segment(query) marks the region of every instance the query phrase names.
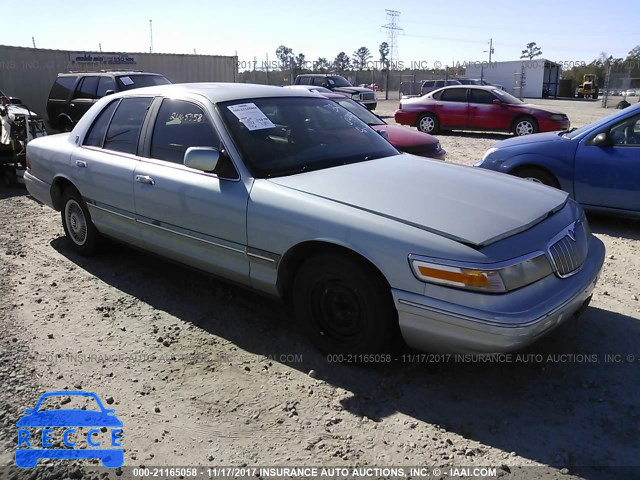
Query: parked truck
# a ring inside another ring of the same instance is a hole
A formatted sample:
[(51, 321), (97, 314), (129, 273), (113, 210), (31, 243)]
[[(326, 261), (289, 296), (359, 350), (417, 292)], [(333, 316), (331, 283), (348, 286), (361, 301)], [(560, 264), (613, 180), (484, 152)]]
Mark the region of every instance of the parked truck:
[(597, 76), (594, 74), (585, 74), (583, 78), (583, 82), (579, 85), (576, 91), (576, 96), (579, 98), (588, 98), (597, 99), (599, 94), (599, 89), (597, 81)]

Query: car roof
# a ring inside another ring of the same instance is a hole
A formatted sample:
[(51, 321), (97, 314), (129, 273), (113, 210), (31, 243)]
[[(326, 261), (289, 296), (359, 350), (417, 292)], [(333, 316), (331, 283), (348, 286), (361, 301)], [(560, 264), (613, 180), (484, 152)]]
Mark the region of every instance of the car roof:
[(326, 98), (333, 99), (338, 98), (343, 99), (348, 98), (341, 94), (335, 93), (331, 91), (323, 92), (315, 89), (323, 87), (319, 87), (310, 85), (290, 85), (283, 88), (294, 90), (311, 92), (312, 93), (323, 96)]
[(127, 75), (151, 75), (162, 76), (161, 74), (153, 72), (136, 71), (126, 70), (120, 71), (72, 71), (58, 74), (58, 77), (69, 76), (79, 76), (83, 75), (98, 76)]
[(443, 87), (438, 90), (439, 91), (450, 89), (460, 89), (460, 88), (480, 90), (484, 90), (488, 91), (499, 90), (499, 88), (494, 85), (467, 85), (463, 84), (461, 85), (454, 85)]
[(299, 89), (293, 89), (283, 88), (279, 86), (271, 86), (241, 83), (235, 83), (212, 82), (208, 83), (183, 83), (145, 87), (118, 93), (110, 96), (112, 98), (150, 94), (170, 97), (191, 94), (201, 95), (209, 99), (212, 103), (216, 103), (241, 99), (246, 99), (270, 97), (313, 97), (317, 98), (319, 94)]

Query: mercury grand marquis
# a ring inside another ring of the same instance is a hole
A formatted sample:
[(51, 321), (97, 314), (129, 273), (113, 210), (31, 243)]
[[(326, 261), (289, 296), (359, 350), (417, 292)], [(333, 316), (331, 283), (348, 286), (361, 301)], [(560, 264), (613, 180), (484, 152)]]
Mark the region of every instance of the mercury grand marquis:
[(63, 228), (72, 248), (85, 255), (95, 252), (106, 236), (283, 299), (291, 304), (296, 318), (315, 345), (325, 352), (368, 353), (383, 350), (398, 332), (410, 346), (429, 351), (489, 353), (510, 351), (532, 343), (587, 307), (603, 263), (604, 245), (591, 234), (582, 208), (564, 192), (517, 178), (400, 153), (379, 134), (338, 104), (313, 93), (258, 85), (213, 83), (157, 86), (111, 95), (96, 103), (70, 133), (36, 139), (28, 145), (27, 189), (35, 198), (61, 213)]

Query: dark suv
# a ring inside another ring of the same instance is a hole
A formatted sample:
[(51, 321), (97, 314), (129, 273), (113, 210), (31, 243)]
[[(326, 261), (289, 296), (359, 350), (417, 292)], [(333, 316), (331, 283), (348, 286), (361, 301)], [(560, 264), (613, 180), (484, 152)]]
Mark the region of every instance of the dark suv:
[(101, 71), (99, 72), (72, 72), (59, 74), (50, 92), (47, 104), (47, 113), (49, 124), (54, 129), (64, 131), (71, 131), (77, 122), (91, 106), (104, 96), (117, 92), (144, 87), (172, 83), (160, 74), (134, 71)]
[(368, 88), (354, 86), (347, 80), (343, 77), (338, 75), (316, 74), (303, 74), (296, 77), (294, 85), (316, 86), (326, 88), (340, 94), (343, 94), (359, 102), (370, 110), (374, 110), (377, 106), (377, 100), (374, 91)]

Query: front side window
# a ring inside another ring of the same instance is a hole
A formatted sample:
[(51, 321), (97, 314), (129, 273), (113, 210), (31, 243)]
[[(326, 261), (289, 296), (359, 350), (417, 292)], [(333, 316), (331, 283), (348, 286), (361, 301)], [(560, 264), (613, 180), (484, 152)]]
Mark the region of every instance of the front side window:
[(125, 153), (136, 154), (138, 141), (143, 122), (145, 118), (147, 111), (152, 101), (151, 97), (134, 97), (122, 99), (117, 108), (109, 125), (104, 143), (104, 148)]
[(470, 89), (470, 103), (485, 104), (490, 104), (497, 98), (493, 94), (485, 90), (475, 89)]
[(450, 89), (443, 90), (438, 100), (444, 101), (457, 102), (467, 102), (467, 88), (448, 88)]
[(86, 146), (102, 147), (103, 145), (106, 132), (114, 112), (119, 102), (118, 100), (112, 102), (105, 108), (102, 111), (92, 125), (83, 143)]
[(95, 99), (98, 83), (98, 76), (88, 76), (81, 79), (75, 92), (73, 98), (75, 99), (79, 98), (88, 99)]
[(633, 146), (635, 147), (640, 146), (640, 115), (637, 115), (627, 119), (611, 128), (609, 136), (613, 144), (617, 146)]
[(115, 93), (116, 87), (113, 77), (104, 76), (99, 78), (97, 90), (97, 98), (101, 98), (106, 95), (106, 91), (110, 90)]
[(154, 126), (151, 144), (151, 157), (162, 160), (182, 164), (186, 150), (190, 147), (208, 147), (221, 148), (221, 143), (219, 138), (204, 112), (199, 106), (185, 101), (165, 99), (161, 106)]
[(227, 102), (218, 105), (222, 117), (253, 176), (262, 178), (289, 175), (396, 155), (400, 153), (377, 133), (353, 114), (331, 100), (322, 98), (300, 97), (273, 97)]

